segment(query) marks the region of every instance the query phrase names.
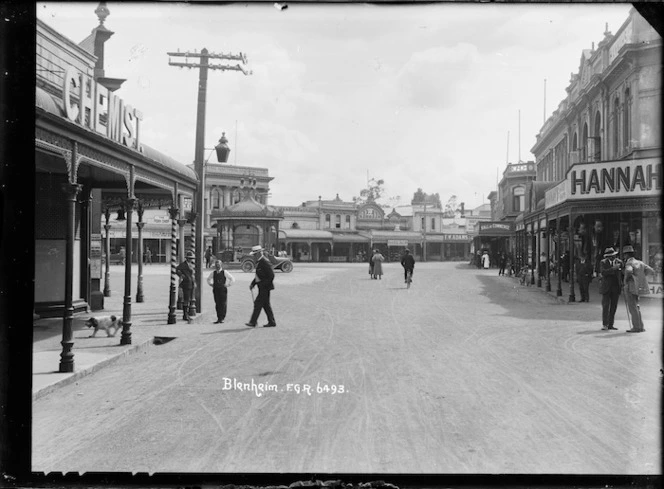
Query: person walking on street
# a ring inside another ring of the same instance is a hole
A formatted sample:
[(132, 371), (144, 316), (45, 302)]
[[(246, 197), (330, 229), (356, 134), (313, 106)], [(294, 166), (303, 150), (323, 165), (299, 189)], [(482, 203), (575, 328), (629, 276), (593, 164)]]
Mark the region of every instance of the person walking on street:
[(575, 272), (579, 286), (581, 298), (579, 302), (589, 302), (589, 285), (593, 277), (593, 267), (583, 254), (576, 263), (576, 268)]
[(191, 301), (194, 295), (195, 284), (194, 275), (194, 269), (195, 255), (193, 251), (187, 251), (185, 260), (176, 267), (176, 272), (180, 279), (180, 287), (183, 293), (183, 319), (191, 323), (192, 320), (190, 314)]
[(212, 265), (213, 252), (211, 247), (208, 247), (205, 252), (204, 256), (205, 258), (206, 268), (210, 268)]
[(376, 249), (372, 258), (373, 266), (373, 279), (382, 279), (383, 272), (382, 269), (382, 263), (384, 260), (384, 256)]
[(121, 265), (123, 265), (124, 266), (126, 262), (126, 251), (124, 246), (121, 246), (119, 251), (119, 255), (121, 263)]
[(373, 255), (378, 251), (376, 250), (372, 250), (372, 255), (368, 256), (369, 268), (369, 274), (371, 279), (375, 278), (374, 277), (374, 268)]
[(217, 259), (215, 262), (215, 270), (211, 272), (207, 279), (208, 284), (213, 287), (213, 293), (215, 304), (217, 319), (213, 324), (220, 324), (224, 322), (227, 311), (227, 297), (228, 293), (227, 288), (231, 286), (235, 281), (234, 277), (226, 270), (222, 270), (222, 261)]
[(152, 264), (152, 253), (150, 247), (146, 247), (144, 254), (145, 254), (145, 261), (144, 259), (145, 264)]
[(611, 248), (606, 248), (603, 257), (604, 257), (600, 262), (600, 280), (599, 291), (602, 296), (602, 330), (615, 330), (614, 324), (614, 320), (621, 288), (621, 279), (623, 263), (617, 258), (618, 252)]
[(404, 269), (404, 277), (406, 284), (408, 279), (408, 274), (410, 271), (411, 277), (411, 283), (412, 281), (412, 277), (414, 270), (415, 261), (408, 248), (406, 248), (403, 256), (401, 259), (401, 264)]
[(262, 309), (266, 312), (268, 323), (263, 327), (275, 327), (276, 323), (270, 303), (270, 291), (274, 289), (273, 281), (274, 279), (274, 272), (271, 264), (265, 255), (264, 250), (260, 245), (252, 247), (251, 254), (257, 256), (256, 270), (254, 278), (249, 287), (251, 291), (257, 285), (259, 291), (254, 303), (254, 308), (251, 318), (245, 326), (256, 327), (258, 318)]
[(631, 327), (626, 332), (633, 333), (637, 333), (645, 331), (640, 309), (639, 300), (639, 295), (646, 295), (650, 293), (650, 288), (646, 276), (649, 273), (655, 276), (655, 270), (651, 267), (643, 262), (635, 258), (635, 249), (630, 245), (623, 247), (623, 255), (625, 256), (624, 285), (625, 300), (628, 308)]
[(567, 282), (569, 281), (570, 263), (570, 256), (569, 251), (565, 251), (561, 257), (561, 269), (562, 281)]

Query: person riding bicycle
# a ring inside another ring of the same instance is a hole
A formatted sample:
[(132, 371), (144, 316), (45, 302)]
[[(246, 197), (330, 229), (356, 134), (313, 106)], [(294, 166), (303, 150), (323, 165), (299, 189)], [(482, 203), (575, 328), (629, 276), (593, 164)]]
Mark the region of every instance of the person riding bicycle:
[(409, 282), (408, 281), (408, 271), (411, 275), (411, 282), (412, 280), (412, 276), (414, 269), (415, 262), (414, 258), (410, 253), (409, 249), (406, 249), (401, 259), (401, 264), (404, 269), (404, 273), (405, 283)]

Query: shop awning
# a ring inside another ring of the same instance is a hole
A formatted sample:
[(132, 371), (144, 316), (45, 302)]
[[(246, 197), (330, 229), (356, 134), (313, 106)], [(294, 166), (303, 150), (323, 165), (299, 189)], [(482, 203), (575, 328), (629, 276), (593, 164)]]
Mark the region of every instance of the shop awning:
[(366, 236), (355, 233), (331, 233), (333, 238), (333, 243), (367, 243), (370, 241)]
[(292, 229), (279, 229), (279, 238), (283, 240), (287, 240), (291, 241), (295, 240), (304, 241), (320, 241), (333, 242), (333, 235), (331, 232), (322, 230)]
[(426, 241), (430, 243), (467, 243), (471, 241), (472, 237), (465, 233), (445, 233), (441, 234), (426, 234)]

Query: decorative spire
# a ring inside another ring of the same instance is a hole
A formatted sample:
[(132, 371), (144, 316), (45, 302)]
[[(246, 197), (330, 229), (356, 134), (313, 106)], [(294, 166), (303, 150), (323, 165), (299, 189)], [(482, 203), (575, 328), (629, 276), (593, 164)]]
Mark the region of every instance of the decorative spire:
[(98, 6), (95, 10), (95, 14), (97, 14), (100, 24), (101, 25), (103, 25), (105, 20), (110, 14), (110, 12), (107, 7), (105, 1), (101, 1)]

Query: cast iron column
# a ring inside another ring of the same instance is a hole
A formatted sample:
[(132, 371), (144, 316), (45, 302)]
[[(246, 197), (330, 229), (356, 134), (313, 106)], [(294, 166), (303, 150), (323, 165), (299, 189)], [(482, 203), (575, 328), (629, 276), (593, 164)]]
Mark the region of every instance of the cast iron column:
[(132, 218), (134, 205), (136, 201), (136, 197), (130, 197), (126, 199), (126, 232), (125, 245), (126, 251), (125, 274), (125, 281), (123, 305), (123, 326), (120, 344), (125, 345), (131, 344), (131, 272), (132, 256), (133, 252), (132, 247)]
[(570, 250), (569, 257), (569, 266), (570, 274), (569, 278), (570, 288), (569, 302), (575, 302), (574, 270), (574, 259), (575, 251), (574, 236), (573, 215), (570, 210), (568, 231), (569, 239), (569, 246)]
[[(197, 236), (198, 238), (197, 229), (198, 229), (197, 214), (195, 211), (190, 214), (191, 238), (189, 242), (189, 250), (193, 252), (195, 256), (195, 264), (200, 265), (199, 253), (198, 252), (199, 248), (197, 245)], [(196, 297), (199, 293), (198, 288), (199, 290), (200, 285), (197, 279), (202, 272), (201, 268), (195, 265), (193, 274), (195, 287), (189, 305), (189, 317), (195, 317), (197, 310), (200, 312), (200, 304), (197, 308), (197, 302)]]
[(103, 293), (104, 297), (111, 297), (110, 280), (110, 236), (109, 232), (112, 226), (109, 224), (110, 216), (110, 211), (107, 207), (104, 214), (106, 223), (104, 227), (106, 233), (105, 240), (105, 252), (106, 256), (105, 261), (105, 269), (104, 286)]
[(545, 290), (548, 292), (552, 290), (551, 287), (550, 272), (551, 274), (550, 265), (550, 253), (551, 245), (550, 247), (551, 235), (551, 226), (547, 215), (546, 220), (547, 227), (546, 232), (546, 251), (545, 249), (546, 255), (546, 286)]
[(140, 303), (144, 302), (143, 289), (143, 249), (142, 230), (145, 224), (142, 219), (144, 212), (142, 202), (139, 200), (137, 204), (137, 208), (138, 222), (136, 223), (138, 230), (138, 243), (137, 256), (138, 268), (137, 287), (136, 302)]
[(561, 238), (562, 222), (560, 217), (558, 217), (557, 222), (556, 233), (558, 238), (556, 247), (557, 281), (557, 289), (556, 293), (557, 297), (561, 297), (563, 293), (562, 291), (561, 270)]
[(170, 257), (171, 265), (169, 295), (169, 310), (167, 324), (176, 324), (176, 318), (177, 285), (178, 277), (176, 272), (177, 262), (177, 246), (178, 218), (179, 209), (173, 205), (169, 210), (171, 221), (171, 253)]
[(61, 358), (59, 366), (59, 372), (74, 372), (73, 336), (72, 326), (73, 320), (73, 276), (74, 254), (76, 203), (76, 197), (83, 186), (67, 182), (62, 187), (67, 199), (66, 234), (65, 273), (64, 308), (63, 321), (62, 344)]
[[(178, 219), (177, 221), (179, 228), (178, 243), (178, 248), (177, 259), (178, 263), (182, 263), (184, 261), (185, 251), (185, 246), (184, 227), (187, 222), (187, 219)], [(178, 286), (177, 299), (177, 309), (182, 311), (183, 307), (183, 294)]]

